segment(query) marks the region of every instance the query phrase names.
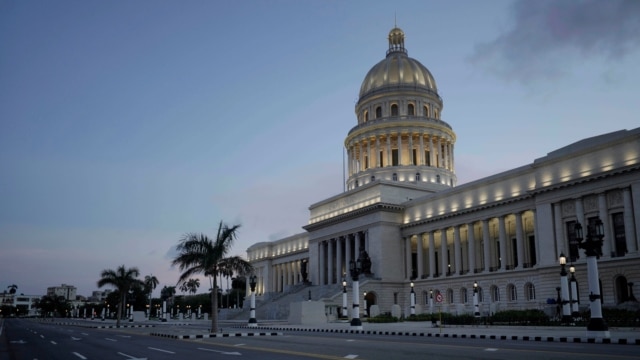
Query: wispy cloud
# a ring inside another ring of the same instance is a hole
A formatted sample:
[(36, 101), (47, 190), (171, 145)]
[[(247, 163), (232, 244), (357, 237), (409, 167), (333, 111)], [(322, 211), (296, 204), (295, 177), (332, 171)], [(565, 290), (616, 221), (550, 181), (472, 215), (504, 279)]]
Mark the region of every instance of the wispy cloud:
[(470, 58), (471, 62), (482, 66), (506, 79), (526, 82), (537, 79), (550, 79), (568, 74), (571, 63), (587, 59), (598, 58), (610, 61), (620, 60), (630, 53), (640, 49), (640, 2), (633, 0), (611, 0), (607, 1), (595, 0), (541, 0), (535, 1), (519, 0), (513, 4), (510, 16), (513, 26), (494, 40), (486, 43), (479, 44)]

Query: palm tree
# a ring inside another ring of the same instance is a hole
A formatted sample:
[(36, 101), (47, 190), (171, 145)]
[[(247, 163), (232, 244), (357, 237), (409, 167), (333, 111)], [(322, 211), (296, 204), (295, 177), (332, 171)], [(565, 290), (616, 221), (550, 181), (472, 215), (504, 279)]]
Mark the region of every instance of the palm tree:
[(17, 291), (18, 286), (14, 284), (13, 284), (9, 286), (8, 285), (9, 293), (11, 294), (15, 294)]
[(200, 285), (200, 279), (196, 278), (197, 279), (189, 279), (186, 283), (188, 291), (192, 294), (192, 295), (196, 293)]
[(101, 277), (97, 284), (98, 288), (108, 285), (115, 286), (120, 296), (120, 304), (117, 310), (117, 322), (116, 326), (119, 327), (120, 325), (121, 314), (125, 304), (127, 294), (132, 287), (137, 285), (144, 286), (143, 282), (137, 278), (139, 275), (139, 270), (135, 267), (127, 269), (124, 265), (120, 265), (116, 270), (106, 269), (101, 272)]
[(221, 221), (218, 228), (216, 237), (213, 241), (203, 234), (196, 234), (192, 233), (184, 235), (176, 247), (178, 254), (172, 261), (172, 265), (178, 265), (180, 270), (183, 271), (178, 281), (179, 284), (183, 283), (193, 275), (198, 273), (202, 273), (210, 278), (212, 283), (211, 290), (211, 332), (217, 333), (218, 329), (217, 308), (217, 278), (220, 274), (221, 269), (231, 268), (240, 273), (245, 274), (251, 273), (253, 269), (252, 265), (247, 261), (237, 256), (227, 257), (226, 255), (230, 252), (233, 241), (236, 237), (236, 232), (240, 225), (228, 226)]
[(145, 290), (149, 295), (149, 313), (148, 315), (150, 320), (151, 312), (151, 307), (152, 293), (159, 283), (158, 278), (152, 275), (146, 275), (144, 279), (144, 284)]

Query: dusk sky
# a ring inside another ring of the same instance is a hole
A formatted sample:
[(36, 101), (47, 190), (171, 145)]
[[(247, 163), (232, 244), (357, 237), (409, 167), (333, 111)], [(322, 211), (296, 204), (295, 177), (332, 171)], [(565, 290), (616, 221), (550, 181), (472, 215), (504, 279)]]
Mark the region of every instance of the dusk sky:
[[(552, 151), (588, 137), (640, 126), (640, 1), (495, 1), (297, 1), (62, 1), (0, 0), (0, 292), (15, 283), (20, 294), (43, 295), (48, 286), (75, 285), (79, 295), (90, 296), (103, 269), (138, 266), (142, 277), (153, 273), (161, 282), (154, 295), (165, 285), (175, 285), (180, 271), (170, 266), (174, 247), (182, 235), (190, 231), (214, 236), (219, 221), (241, 225), (232, 254), (244, 256), (250, 245), (299, 233), (308, 221), (310, 205), (343, 191), (343, 140), (357, 122), (354, 112), (360, 86), (368, 70), (386, 55), (388, 31), (396, 24), (405, 31), (407, 53), (431, 70), (444, 103), (442, 118), (456, 131), (455, 162), (458, 185), (530, 163)], [(207, 291), (209, 282), (203, 279), (199, 292)]]

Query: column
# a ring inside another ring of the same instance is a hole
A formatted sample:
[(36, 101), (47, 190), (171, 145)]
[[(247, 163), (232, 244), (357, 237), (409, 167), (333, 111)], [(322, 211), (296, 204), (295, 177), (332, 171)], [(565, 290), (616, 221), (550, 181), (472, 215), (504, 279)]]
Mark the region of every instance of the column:
[(328, 251), (327, 264), (328, 262), (327, 269), (327, 284), (330, 285), (334, 283), (334, 278), (333, 274), (334, 268), (334, 252), (333, 247), (334, 239), (330, 239), (327, 243)]
[(407, 236), (405, 239), (405, 268), (406, 274), (405, 279), (410, 279), (412, 274), (412, 251), (411, 240), (411, 236)]
[(467, 226), (468, 231), (467, 232), (468, 236), (467, 234), (468, 240), (467, 238), (468, 246), (468, 260), (469, 268), (471, 273), (475, 273), (475, 267), (476, 269), (475, 260), (476, 257), (475, 252), (475, 237), (473, 223), (468, 223)]
[(447, 242), (446, 229), (441, 229), (441, 270), (443, 275), (446, 276), (448, 272), (448, 265), (449, 265), (447, 253)]
[(429, 251), (429, 274), (430, 278), (434, 278), (436, 272), (435, 265), (435, 248), (434, 231), (429, 231), (428, 236), (429, 245), (428, 243)]
[(449, 144), (450, 148), (450, 170), (453, 172), (455, 168), (454, 161), (454, 144), (452, 143)]
[(356, 245), (355, 250), (355, 254), (354, 256), (356, 260), (357, 260), (360, 255), (361, 250), (363, 247), (361, 235), (361, 232), (356, 232), (355, 237), (356, 242), (355, 245)]
[(516, 225), (516, 239), (517, 247), (516, 251), (517, 255), (517, 269), (522, 269), (523, 267), (524, 255), (523, 257), (524, 249), (524, 235), (522, 219), (522, 213), (518, 211), (515, 215)]
[(560, 253), (565, 253), (571, 258), (570, 248), (568, 244), (565, 240), (564, 227), (563, 227), (561, 203), (558, 202), (553, 204), (554, 229), (556, 241), (555, 246), (555, 251), (554, 258), (558, 258)]
[(423, 251), (424, 253), (423, 244), (423, 234), (418, 234), (417, 237), (417, 272), (416, 274), (418, 279), (421, 279), (423, 275), (424, 266), (423, 265)]
[(420, 153), (418, 158), (419, 160), (419, 165), (425, 165), (426, 163), (425, 155), (424, 138), (424, 133), (420, 133), (420, 137), (419, 148)]
[(364, 165), (365, 164), (364, 159), (364, 148), (362, 140), (361, 139), (358, 143), (360, 151), (360, 156), (359, 171), (361, 171), (365, 170)]
[(449, 169), (449, 162), (448, 145), (446, 139), (444, 143), (443, 160), (443, 168), (448, 169)]
[(379, 167), (382, 165), (380, 164), (379, 163), (380, 158), (379, 155), (379, 137), (376, 133), (375, 137), (374, 156), (374, 167)]
[(623, 202), (624, 206), (623, 213), (626, 243), (628, 252), (630, 253), (634, 253), (638, 251), (635, 235), (634, 228), (633, 215), (633, 209), (631, 195), (629, 188), (622, 189), (623, 195)]
[(434, 140), (432, 135), (430, 133), (429, 138), (429, 158), (430, 166), (435, 167), (436, 167), (435, 157), (434, 150)]
[(351, 241), (350, 236), (352, 235), (347, 234), (345, 237), (345, 268), (345, 272), (347, 272), (347, 278), (350, 276), (349, 271), (349, 264), (352, 259), (353, 259), (351, 251)]
[(410, 164), (408, 165), (413, 165), (415, 161), (413, 154), (413, 134), (410, 132), (409, 132), (408, 136), (409, 138), (409, 142), (408, 144), (409, 148), (408, 150), (409, 154)]
[[(599, 216), (603, 223), (604, 229), (604, 237), (603, 241), (602, 252), (604, 257), (610, 257), (612, 252), (615, 247), (615, 243), (611, 227), (611, 223), (609, 217), (605, 193), (598, 194)], [(583, 224), (584, 227), (588, 224)]]
[(343, 256), (342, 245), (345, 237), (339, 236), (336, 239), (336, 266), (335, 270), (336, 276), (336, 282), (341, 283), (343, 276), (343, 268), (344, 260)]
[(438, 136), (437, 143), (438, 163), (438, 167), (443, 168), (444, 166), (444, 155), (442, 149), (442, 138)]
[(460, 237), (460, 230), (458, 225), (454, 226), (454, 254), (453, 269), (454, 267), (456, 273), (460, 274), (463, 269), (462, 263)]
[(319, 273), (320, 285), (325, 285), (325, 268), (326, 270), (325, 263), (325, 243), (326, 242), (323, 241), (319, 242)]
[(500, 252), (500, 270), (503, 270), (507, 269), (507, 265), (508, 255), (506, 252), (506, 244), (507, 240), (505, 222), (505, 216), (498, 216), (499, 224), (499, 230)]
[(398, 163), (399, 165), (403, 165), (402, 158), (402, 141), (401, 137), (402, 137), (401, 133), (399, 130), (397, 138), (398, 140)]
[(391, 166), (392, 164), (392, 158), (391, 153), (392, 155), (391, 146), (391, 135), (389, 132), (387, 135), (387, 166)]
[(484, 269), (485, 273), (490, 271), (491, 258), (490, 257), (490, 236), (488, 220), (484, 219), (482, 220), (483, 234), (483, 249)]

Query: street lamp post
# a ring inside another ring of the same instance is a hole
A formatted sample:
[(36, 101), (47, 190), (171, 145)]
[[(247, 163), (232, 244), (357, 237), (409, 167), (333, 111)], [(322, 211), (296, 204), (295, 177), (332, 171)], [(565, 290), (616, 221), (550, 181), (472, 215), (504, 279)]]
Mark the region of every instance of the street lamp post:
[(347, 304), (347, 282), (345, 278), (343, 277), (342, 281), (343, 289), (343, 295), (342, 299), (343, 301), (342, 312), (342, 316), (343, 318), (347, 318), (348, 317)]
[(250, 305), (250, 318), (248, 324), (249, 327), (257, 327), (257, 322), (255, 312), (255, 299), (256, 281), (256, 277), (255, 275), (251, 275), (249, 279), (249, 283), (251, 292)]
[(561, 266), (560, 279), (561, 296), (562, 316), (562, 321), (565, 323), (569, 323), (571, 319), (571, 312), (570, 303), (569, 288), (567, 272), (565, 267), (566, 265), (566, 257), (562, 252), (559, 258), (559, 262)]
[(433, 314), (433, 291), (431, 288), (429, 291), (429, 305), (430, 313)]
[(353, 298), (353, 314), (352, 319), (350, 325), (351, 329), (356, 330), (363, 330), (362, 323), (359, 316), (359, 276), (362, 270), (362, 263), (361, 258), (358, 258), (355, 262), (352, 258), (349, 263), (350, 270), (350, 274), (352, 278)]
[(590, 320), (587, 326), (587, 336), (592, 336), (604, 338), (610, 338), (608, 327), (602, 316), (602, 298), (600, 292), (597, 260), (602, 253), (602, 246), (604, 235), (604, 226), (600, 218), (597, 218), (587, 226), (587, 231), (586, 238), (583, 238), (583, 230), (581, 224), (576, 221), (575, 228), (575, 238), (578, 243), (578, 247), (584, 249), (587, 260), (587, 268), (590, 308)]
[(473, 300), (474, 312), (474, 316), (475, 318), (479, 318), (480, 317), (478, 293), (478, 286), (477, 281), (474, 281), (473, 286)]
[(569, 269), (571, 275), (570, 284), (570, 294), (571, 310), (571, 314), (574, 319), (579, 316), (579, 311), (578, 304), (579, 306), (578, 295), (578, 290), (577, 281), (575, 277), (575, 268), (572, 264)]
[(412, 281), (410, 284), (411, 289), (410, 294), (410, 315), (416, 316), (415, 315), (415, 297), (414, 284)]

